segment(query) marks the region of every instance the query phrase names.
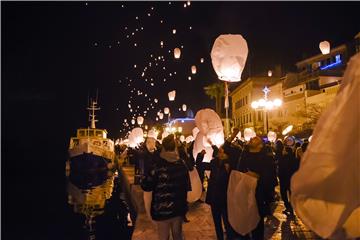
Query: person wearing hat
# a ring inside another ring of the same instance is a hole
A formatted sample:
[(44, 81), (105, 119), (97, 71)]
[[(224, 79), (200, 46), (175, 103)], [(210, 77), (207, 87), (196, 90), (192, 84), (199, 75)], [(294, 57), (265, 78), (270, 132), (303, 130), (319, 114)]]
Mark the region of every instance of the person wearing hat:
[(286, 209), (282, 212), (288, 215), (293, 215), (293, 209), (290, 202), (289, 203), (289, 198), (291, 193), (290, 188), (290, 179), (297, 169), (298, 164), (295, 156), (295, 152), (294, 148), (295, 144), (295, 140), (293, 136), (289, 136), (285, 138), (283, 143), (284, 145), (282, 156), (278, 157), (278, 173), (280, 184), (280, 193)]
[(157, 225), (159, 240), (168, 240), (171, 231), (173, 240), (183, 240), (183, 233), (182, 229), (183, 219), (188, 209), (187, 202), (187, 192), (191, 190), (191, 186), (188, 171), (188, 169), (179, 155), (175, 139), (173, 133), (163, 139), (162, 144), (162, 148), (157, 160), (155, 160), (155, 165), (148, 176), (145, 177), (141, 185), (142, 189), (147, 192), (152, 192), (152, 199), (150, 211), (151, 216)]
[(255, 196), (259, 212), (260, 220), (257, 226), (251, 233), (252, 239), (257, 240), (264, 240), (264, 217), (269, 214), (270, 202), (266, 198), (272, 193), (273, 181), (275, 177), (275, 172), (270, 169), (275, 167), (270, 165), (273, 161), (267, 153), (262, 140), (260, 137), (256, 136), (256, 137), (251, 138), (247, 146), (243, 152), (239, 160), (238, 165), (238, 170), (242, 172), (247, 173), (258, 178), (257, 187), (256, 186)]

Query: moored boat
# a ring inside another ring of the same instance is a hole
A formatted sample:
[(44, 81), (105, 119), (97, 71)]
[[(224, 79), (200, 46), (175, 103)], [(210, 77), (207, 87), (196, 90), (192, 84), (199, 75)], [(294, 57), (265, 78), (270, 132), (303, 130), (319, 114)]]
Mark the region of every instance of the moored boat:
[(71, 171), (82, 171), (95, 170), (108, 169), (113, 167), (114, 163), (115, 156), (114, 147), (114, 142), (110, 139), (107, 138), (107, 131), (104, 129), (97, 129), (94, 123), (98, 121), (95, 118), (95, 111), (101, 109), (96, 106), (97, 102), (92, 100), (90, 108), (86, 108), (90, 111), (90, 116), (91, 126), (88, 128), (83, 128), (77, 129), (77, 133), (76, 137), (71, 137), (69, 147), (70, 167)]

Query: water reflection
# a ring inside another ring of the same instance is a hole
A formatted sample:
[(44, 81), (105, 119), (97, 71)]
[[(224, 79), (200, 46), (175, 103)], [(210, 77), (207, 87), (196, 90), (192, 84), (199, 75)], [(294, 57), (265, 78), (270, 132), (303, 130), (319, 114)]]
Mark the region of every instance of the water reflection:
[(79, 217), (82, 224), (82, 229), (77, 229), (76, 238), (96, 240), (94, 239), (131, 239), (131, 235), (133, 230), (134, 214), (129, 214), (132, 212), (124, 198), (125, 194), (122, 192), (123, 186), (117, 171), (108, 171), (105, 170), (101, 171), (83, 172), (79, 173), (71, 172), (67, 174), (68, 176), (67, 181), (68, 203), (77, 217)]

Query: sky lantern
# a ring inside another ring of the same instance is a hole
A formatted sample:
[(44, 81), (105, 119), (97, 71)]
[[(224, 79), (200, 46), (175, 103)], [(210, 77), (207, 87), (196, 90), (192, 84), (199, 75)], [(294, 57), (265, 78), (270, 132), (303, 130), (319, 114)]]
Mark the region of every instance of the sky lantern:
[(135, 119), (132, 119), (131, 122), (132, 125), (136, 124), (135, 123)]
[(322, 41), (321, 43), (320, 41), (319, 47), (323, 55), (329, 54), (330, 52), (330, 43), (327, 41)]
[(164, 113), (167, 114), (169, 114), (170, 111), (168, 107), (165, 107), (164, 109)]
[(187, 1), (187, 5), (190, 6), (191, 4), (191, 2), (189, 1)]
[(186, 104), (184, 104), (182, 105), (182, 109), (184, 112), (188, 109), (187, 108)]
[(164, 44), (163, 41), (160, 41), (160, 45), (162, 48)]
[(201, 58), (200, 61), (202, 63), (204, 63), (204, 58)]
[(174, 34), (176, 34), (176, 29), (173, 29), (172, 32)]
[(163, 119), (164, 115), (163, 113), (159, 113), (159, 119)]
[(191, 136), (186, 137), (185, 141), (187, 144), (193, 141), (194, 141), (194, 137), (190, 135)]
[(175, 48), (174, 51), (174, 57), (175, 59), (179, 59), (181, 55), (181, 50), (179, 48)]
[(158, 99), (155, 98), (154, 101), (156, 103), (158, 103)]
[(274, 143), (276, 140), (277, 136), (275, 132), (271, 131), (269, 131), (267, 136), (269, 141)]
[(194, 64), (191, 68), (191, 70), (192, 74), (196, 74), (197, 70), (196, 66)]
[(185, 141), (185, 136), (183, 135), (181, 135), (179, 139), (182, 143), (183, 142)]
[(144, 118), (142, 116), (138, 116), (137, 119), (137, 121), (138, 125), (142, 125), (144, 121)]
[(268, 72), (268, 77), (272, 77), (272, 71), (270, 69)]
[(211, 52), (212, 64), (215, 71), (219, 79), (224, 81), (231, 82), (239, 82), (241, 79), (241, 74), (244, 69), (248, 53), (248, 48), (246, 40), (240, 35), (226, 34), (228, 35), (220, 35), (215, 41)]
[(175, 99), (176, 94), (176, 90), (172, 90), (174, 91), (170, 91), (168, 94), (169, 101), (174, 101)]
[(214, 69), (220, 80), (225, 81), (225, 98), (226, 120), (225, 124), (226, 130), (227, 135), (230, 131), (229, 126), (228, 113), (229, 103), (228, 94), (229, 94), (227, 82), (237, 82), (241, 81), (241, 75), (243, 71), (245, 66), (248, 53), (248, 48), (246, 40), (239, 34), (228, 34), (226, 35), (220, 35), (215, 41), (211, 53), (212, 64)]

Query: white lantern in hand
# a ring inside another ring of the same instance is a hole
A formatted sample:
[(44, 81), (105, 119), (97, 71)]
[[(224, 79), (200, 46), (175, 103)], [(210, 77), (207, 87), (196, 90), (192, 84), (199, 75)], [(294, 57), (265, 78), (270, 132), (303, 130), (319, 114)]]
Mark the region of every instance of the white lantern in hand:
[(244, 137), (245, 141), (249, 141), (250, 139), (256, 136), (256, 133), (250, 128), (245, 128), (244, 131)]
[(182, 109), (184, 112), (188, 109), (187, 108), (186, 104), (184, 104), (182, 105)]
[(323, 55), (329, 54), (330, 52), (330, 43), (327, 41), (322, 41), (321, 43), (320, 41), (319, 47)]
[(138, 116), (140, 117), (137, 117), (137, 123), (140, 125), (142, 125), (144, 121), (144, 118), (142, 116)]
[(169, 92), (168, 95), (169, 101), (174, 101), (175, 100), (176, 92), (174, 89), (173, 91)]
[(271, 131), (269, 131), (267, 136), (269, 141), (274, 143), (276, 141), (277, 135), (275, 132)]
[(179, 48), (175, 48), (174, 51), (174, 57), (175, 59), (179, 59), (181, 55), (181, 50)]
[(239, 82), (241, 79), (241, 74), (244, 69), (248, 53), (248, 48), (246, 40), (240, 35), (235, 35), (230, 34), (226, 35), (220, 35), (215, 41), (211, 52), (212, 64), (214, 69), (218, 76), (220, 80), (231, 82)]

